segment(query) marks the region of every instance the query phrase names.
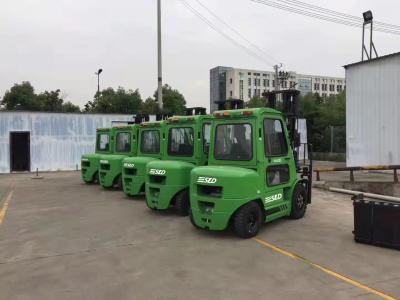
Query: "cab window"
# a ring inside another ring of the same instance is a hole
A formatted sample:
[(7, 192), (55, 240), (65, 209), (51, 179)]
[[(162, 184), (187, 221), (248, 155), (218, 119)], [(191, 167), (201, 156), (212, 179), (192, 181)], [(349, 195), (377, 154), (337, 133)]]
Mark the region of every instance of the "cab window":
[(224, 124), (216, 126), (215, 146), (214, 155), (216, 160), (239, 160), (244, 161), (251, 160), (253, 156), (252, 149), (252, 126), (246, 122), (242, 124)]
[(98, 134), (98, 141), (97, 146), (98, 150), (103, 151), (108, 151), (109, 149), (109, 142), (110, 138), (108, 133), (101, 133), (103, 134)]
[(127, 132), (121, 132), (116, 134), (116, 152), (130, 152), (131, 150), (131, 134)]
[(160, 131), (158, 130), (146, 130), (141, 132), (141, 140), (140, 151), (143, 153), (152, 154), (159, 153), (160, 151)]
[(210, 140), (211, 136), (211, 124), (209, 123), (205, 123), (203, 126), (203, 149), (206, 154), (209, 152)]
[(286, 142), (282, 121), (277, 119), (264, 119), (264, 132), (265, 154), (267, 157), (276, 156), (286, 156), (288, 152), (288, 146)]
[(193, 156), (194, 150), (194, 135), (193, 128), (189, 127), (183, 127), (181, 128), (172, 128), (169, 130), (168, 147), (168, 154), (172, 156)]

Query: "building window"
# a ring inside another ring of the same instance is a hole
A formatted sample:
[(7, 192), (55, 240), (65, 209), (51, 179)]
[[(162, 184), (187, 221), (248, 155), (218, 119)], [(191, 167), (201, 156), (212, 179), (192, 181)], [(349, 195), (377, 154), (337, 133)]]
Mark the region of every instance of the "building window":
[(337, 85), (337, 92), (340, 92), (338, 93), (342, 92), (342, 85)]
[(268, 88), (270, 84), (270, 80), (268, 78), (266, 81), (266, 85)]
[(320, 84), (318, 83), (314, 83), (314, 90), (320, 90)]
[(335, 90), (335, 85), (334, 84), (330, 84), (329, 87), (329, 91), (334, 92)]
[(267, 80), (265, 79), (263, 79), (263, 86), (266, 87)]
[(233, 82), (233, 79), (231, 77), (230, 79), (230, 84), (234, 83)]
[(327, 91), (327, 85), (328, 84), (324, 83), (320, 86), (322, 86), (322, 91)]
[(251, 75), (251, 72), (248, 72), (248, 75)]
[(248, 98), (251, 99), (251, 90), (249, 87), (248, 92)]
[(230, 97), (234, 96), (233, 95), (232, 89), (230, 92)]
[(255, 97), (259, 96), (257, 94), (257, 89), (254, 89), (254, 97)]
[(253, 73), (254, 76), (260, 76), (260, 73)]
[(275, 87), (275, 80), (272, 80), (272, 87)]
[(257, 86), (257, 78), (254, 78), (254, 85)]
[(248, 78), (248, 85), (251, 86), (251, 78)]

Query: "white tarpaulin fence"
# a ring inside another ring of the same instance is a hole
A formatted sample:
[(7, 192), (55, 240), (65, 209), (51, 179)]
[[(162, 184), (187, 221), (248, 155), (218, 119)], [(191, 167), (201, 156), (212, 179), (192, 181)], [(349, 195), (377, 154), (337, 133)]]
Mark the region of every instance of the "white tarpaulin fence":
[(111, 121), (133, 121), (132, 115), (79, 114), (59, 113), (21, 112), (0, 112), (0, 173), (6, 173), (10, 172), (10, 132), (26, 131), (30, 133), (30, 169), (42, 171), (71, 170), (75, 169), (77, 164), (80, 168), (80, 160), (82, 153), (94, 153), (96, 128), (111, 127)]

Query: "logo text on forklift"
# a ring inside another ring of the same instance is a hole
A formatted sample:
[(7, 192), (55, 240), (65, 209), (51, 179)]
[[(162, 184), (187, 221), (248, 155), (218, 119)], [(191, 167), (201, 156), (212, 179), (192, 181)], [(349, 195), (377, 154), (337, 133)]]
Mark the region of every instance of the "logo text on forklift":
[(158, 169), (150, 169), (149, 172), (149, 174), (154, 175), (164, 175), (166, 172), (166, 170)]
[(283, 198), (283, 194), (281, 193), (279, 194), (273, 195), (265, 198), (265, 203), (269, 203), (275, 201), (281, 200)]
[(130, 168), (134, 168), (136, 166), (132, 163), (124, 163), (124, 167)]
[(212, 184), (217, 182), (217, 179), (215, 178), (201, 176), (199, 177), (198, 178), (197, 183), (208, 183)]

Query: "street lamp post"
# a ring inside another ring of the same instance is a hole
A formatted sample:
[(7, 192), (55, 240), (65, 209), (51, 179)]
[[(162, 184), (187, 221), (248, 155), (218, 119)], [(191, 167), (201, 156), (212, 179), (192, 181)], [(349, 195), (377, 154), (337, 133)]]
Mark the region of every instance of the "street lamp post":
[(162, 98), (162, 60), (161, 31), (161, 0), (158, 0), (157, 3), (157, 32), (158, 58), (158, 90), (157, 95), (158, 105), (161, 111), (163, 107)]
[(102, 73), (103, 69), (100, 68), (96, 73), (95, 71), (95, 75), (97, 75), (98, 82), (97, 89), (97, 93), (98, 95), (100, 91), (99, 78), (100, 74)]

